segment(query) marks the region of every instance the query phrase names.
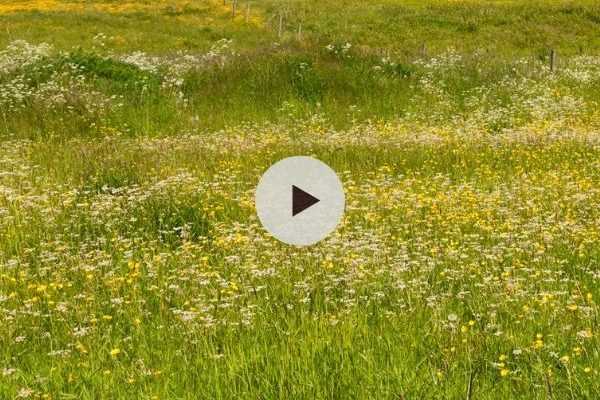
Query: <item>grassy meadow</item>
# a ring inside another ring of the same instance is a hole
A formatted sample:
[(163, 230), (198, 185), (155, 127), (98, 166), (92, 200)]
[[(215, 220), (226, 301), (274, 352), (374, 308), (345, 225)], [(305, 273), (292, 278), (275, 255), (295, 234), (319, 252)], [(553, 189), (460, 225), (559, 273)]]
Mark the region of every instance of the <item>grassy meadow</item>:
[[(600, 399), (600, 6), (596, 1), (383, 0), (378, 2), (286, 0), (238, 1), (234, 18), (231, 0), (95, 1), (19, 0), (0, 2), (0, 399)], [(301, 249), (282, 245), (262, 229), (254, 209), (254, 190), (262, 173), (274, 162), (293, 155), (312, 155), (336, 169), (346, 189), (346, 214), (337, 231), (316, 246)]]

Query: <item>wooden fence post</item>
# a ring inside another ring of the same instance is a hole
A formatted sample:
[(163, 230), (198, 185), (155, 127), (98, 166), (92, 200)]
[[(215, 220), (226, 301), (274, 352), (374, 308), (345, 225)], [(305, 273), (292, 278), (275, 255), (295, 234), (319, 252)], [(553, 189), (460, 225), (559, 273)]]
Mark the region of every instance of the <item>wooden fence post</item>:
[(278, 33), (278, 37), (281, 38), (283, 33), (283, 15), (281, 12), (279, 15), (279, 24)]
[(237, 0), (233, 0), (232, 3), (232, 18), (235, 18), (236, 14), (236, 12)]
[(247, 2), (246, 12), (245, 21), (247, 23), (249, 22), (250, 14), (250, 2)]
[(556, 63), (556, 53), (554, 49), (551, 49), (550, 52), (550, 71), (553, 72), (555, 71), (557, 66)]

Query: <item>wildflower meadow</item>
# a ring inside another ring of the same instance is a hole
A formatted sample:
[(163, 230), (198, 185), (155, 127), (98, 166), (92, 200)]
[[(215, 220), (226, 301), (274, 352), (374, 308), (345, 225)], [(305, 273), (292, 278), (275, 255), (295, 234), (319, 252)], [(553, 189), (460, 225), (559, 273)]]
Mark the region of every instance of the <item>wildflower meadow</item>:
[[(402, 1), (181, 1), (55, 1), (5, 1), (0, 4), (0, 399), (599, 399), (600, 393), (600, 7), (593, 1)], [(295, 155), (309, 155), (330, 164), (344, 184), (347, 205), (341, 225), (327, 239), (311, 247), (290, 247), (269, 236), (255, 215), (254, 192), (261, 175), (276, 161)]]

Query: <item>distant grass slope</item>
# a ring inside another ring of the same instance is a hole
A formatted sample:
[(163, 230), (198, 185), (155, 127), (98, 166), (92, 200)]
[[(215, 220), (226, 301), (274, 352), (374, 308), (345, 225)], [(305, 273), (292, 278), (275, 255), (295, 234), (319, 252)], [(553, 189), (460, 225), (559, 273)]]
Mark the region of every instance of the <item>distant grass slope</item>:
[[(259, 43), (272, 43), (279, 30), (279, 15), (283, 15), (283, 41), (295, 36), (300, 26), (304, 39), (312, 42), (345, 41), (371, 49), (391, 49), (407, 55), (419, 53), (423, 46), (435, 53), (451, 47), (468, 52), (484, 49), (508, 55), (539, 53), (552, 47), (566, 54), (597, 51), (600, 47), (600, 5), (595, 1), (540, 0), (528, 1), (445, 1), (385, 0), (374, 3), (359, 0), (323, 1), (295, 0), (238, 1), (237, 18), (231, 19), (231, 0), (169, 1), (124, 1), (71, 2), (56, 1), (13, 1), (0, 4), (0, 46), (15, 38), (25, 39), (33, 42), (53, 40), (58, 47), (68, 48), (72, 46), (92, 47), (94, 34), (103, 33), (112, 39), (110, 45), (115, 51), (142, 50), (157, 52), (206, 47), (208, 43), (223, 37), (233, 38), (246, 48), (253, 48)], [(250, 4), (249, 22), (244, 17)]]
[(531, 1), (444, 1), (388, 0), (372, 2), (358, 0), (320, 1), (294, 0), (290, 1), (272, 0), (266, 2), (270, 14), (284, 13), (288, 28), (292, 29), (301, 23), (304, 30), (331, 41), (345, 40), (375, 48), (391, 48), (407, 54), (413, 53), (424, 45), (435, 53), (450, 47), (469, 52), (486, 49), (509, 55), (544, 51), (551, 46), (568, 54), (596, 50), (600, 47), (600, 38), (597, 34), (600, 24), (600, 4), (596, 1), (535, 0)]
[(195, 50), (208, 48), (213, 41), (226, 37), (252, 47), (265, 38), (262, 28), (262, 15), (257, 7), (253, 7), (247, 22), (245, 16), (239, 13), (236, 19), (232, 20), (231, 9), (220, 0), (174, 1), (126, 1), (122, 2), (110, 1), (79, 2), (59, 1), (12, 1), (0, 5), (0, 45), (5, 45), (14, 39), (23, 39), (32, 42), (50, 42), (60, 49), (69, 49), (75, 47), (93, 49), (98, 47), (98, 40), (94, 40), (95, 35), (102, 34), (106, 37), (105, 46), (116, 52), (123, 52), (144, 50), (155, 53), (171, 52), (180, 49)]

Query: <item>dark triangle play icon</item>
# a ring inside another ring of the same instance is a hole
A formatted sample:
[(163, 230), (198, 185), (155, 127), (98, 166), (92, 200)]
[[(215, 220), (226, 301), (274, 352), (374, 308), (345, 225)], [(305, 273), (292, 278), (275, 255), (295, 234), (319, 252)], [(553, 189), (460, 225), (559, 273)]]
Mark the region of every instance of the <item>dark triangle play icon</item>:
[(310, 207), (314, 205), (320, 201), (319, 199), (306, 192), (294, 185), (292, 185), (292, 217), (300, 213)]

